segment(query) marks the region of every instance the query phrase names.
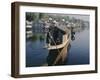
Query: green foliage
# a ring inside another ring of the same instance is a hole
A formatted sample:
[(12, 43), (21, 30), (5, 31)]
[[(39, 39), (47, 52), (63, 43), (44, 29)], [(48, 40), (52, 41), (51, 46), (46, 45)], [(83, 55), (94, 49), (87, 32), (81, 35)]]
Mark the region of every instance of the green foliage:
[(69, 21), (67, 20), (69, 20), (69, 16), (65, 16), (65, 20)]
[(33, 35), (33, 36), (29, 38), (30, 40), (35, 41), (38, 39), (37, 35)]
[(29, 39), (33, 41), (40, 40), (41, 41), (45, 39), (45, 35), (43, 34), (34, 34), (33, 36), (29, 38)]
[(44, 40), (45, 39), (44, 35), (40, 35), (39, 38), (40, 40)]
[(39, 13), (39, 19), (41, 19), (45, 16), (44, 15), (43, 13)]
[(36, 17), (36, 13), (32, 13), (28, 12), (26, 14), (26, 20), (30, 21), (34, 21)]

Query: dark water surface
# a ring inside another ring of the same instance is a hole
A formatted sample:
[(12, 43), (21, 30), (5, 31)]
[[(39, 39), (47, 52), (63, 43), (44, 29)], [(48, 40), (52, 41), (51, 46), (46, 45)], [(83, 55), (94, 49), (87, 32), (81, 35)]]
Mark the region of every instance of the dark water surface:
[(75, 36), (75, 40), (73, 41), (71, 41), (71, 47), (69, 51), (68, 57), (67, 61), (68, 60), (66, 64), (71, 65), (84, 64), (89, 64), (89, 31), (87, 30), (85, 30), (81, 32), (76, 32)]
[[(67, 58), (65, 63), (67, 63), (64, 65), (74, 65), (85, 64), (89, 64), (89, 29), (85, 29), (80, 31), (75, 32), (75, 40), (71, 41), (70, 46), (70, 47)], [(48, 50), (43, 48), (45, 43), (45, 41), (43, 40), (38, 39), (34, 41), (29, 39), (26, 39), (26, 67), (42, 66), (46, 65), (47, 63)]]

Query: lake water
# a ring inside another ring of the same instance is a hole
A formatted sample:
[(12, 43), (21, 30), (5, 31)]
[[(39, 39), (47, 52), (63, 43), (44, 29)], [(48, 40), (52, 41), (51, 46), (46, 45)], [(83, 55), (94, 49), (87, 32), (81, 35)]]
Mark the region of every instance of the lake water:
[[(68, 56), (65, 58), (67, 58), (65, 62), (65, 65), (76, 65), (85, 64), (89, 64), (89, 29), (85, 28), (87, 29), (79, 30), (81, 31), (76, 31), (74, 36), (75, 38), (75, 40), (72, 40), (70, 43), (70, 47), (68, 52)], [(43, 48), (45, 43), (45, 41), (43, 40), (38, 39), (34, 41), (29, 39), (26, 39), (26, 67), (42, 66), (47, 66), (48, 62), (47, 64), (47, 57), (49, 53), (48, 50)]]

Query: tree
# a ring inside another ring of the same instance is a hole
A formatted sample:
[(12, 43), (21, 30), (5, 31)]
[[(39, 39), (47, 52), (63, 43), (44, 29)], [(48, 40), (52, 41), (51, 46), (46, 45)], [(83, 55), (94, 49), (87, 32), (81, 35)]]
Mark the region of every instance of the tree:
[(65, 16), (65, 20), (69, 21), (70, 17), (69, 19), (69, 16)]
[(43, 13), (39, 13), (39, 19), (41, 19), (45, 16), (44, 15)]
[(26, 14), (26, 20), (30, 21), (34, 21), (36, 17), (36, 13), (32, 13), (28, 12)]

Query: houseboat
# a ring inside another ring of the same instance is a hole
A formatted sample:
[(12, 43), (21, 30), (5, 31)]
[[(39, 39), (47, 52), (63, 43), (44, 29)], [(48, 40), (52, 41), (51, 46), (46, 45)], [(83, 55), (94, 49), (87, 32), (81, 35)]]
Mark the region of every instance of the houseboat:
[(26, 21), (26, 38), (32, 37), (33, 33), (32, 32), (32, 23), (34, 22), (30, 21)]

